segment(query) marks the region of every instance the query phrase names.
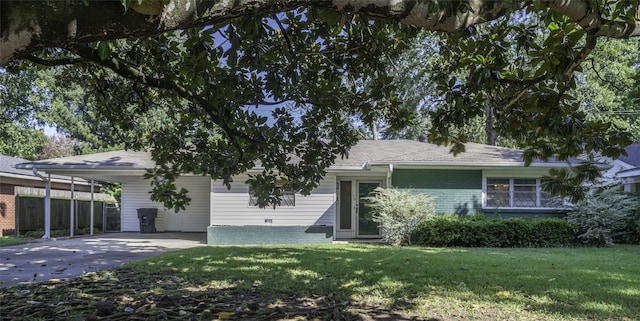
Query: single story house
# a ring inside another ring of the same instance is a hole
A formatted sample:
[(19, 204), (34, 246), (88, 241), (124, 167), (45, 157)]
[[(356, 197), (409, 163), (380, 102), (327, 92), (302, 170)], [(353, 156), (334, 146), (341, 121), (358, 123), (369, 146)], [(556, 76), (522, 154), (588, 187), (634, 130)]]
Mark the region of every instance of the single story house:
[[(46, 184), (43, 178), (39, 177), (31, 170), (21, 169), (15, 168), (15, 165), (27, 162), (30, 160), (8, 156), (0, 155), (0, 236), (9, 235), (14, 235), (16, 228), (16, 196), (18, 196), (18, 190), (22, 187), (37, 189), (44, 189)], [(71, 188), (71, 177), (56, 175), (51, 176), (51, 189), (56, 190), (69, 191)], [(74, 181), (74, 191), (89, 192), (90, 188), (89, 183), (81, 178)]]
[(36, 168), (47, 173), (73, 176), (104, 181), (122, 183), (121, 212), (121, 231), (140, 231), (137, 208), (158, 208), (158, 216), (155, 223), (156, 231), (207, 232), (209, 244), (313, 243), (355, 238), (380, 238), (382, 232), (372, 221), (363, 198), (377, 187), (409, 188), (434, 196), (438, 214), (470, 215), (482, 213), (504, 217), (520, 216), (531, 217), (563, 215), (566, 211), (563, 203), (543, 192), (540, 187), (542, 178), (550, 168), (568, 167), (567, 161), (535, 161), (525, 168), (521, 151), (473, 143), (466, 144), (466, 152), (454, 156), (446, 147), (410, 140), (364, 140), (351, 148), (348, 157), (339, 160), (330, 168), (321, 184), (307, 196), (291, 193), (285, 195), (281, 207), (261, 209), (254, 205), (251, 189), (244, 183), (248, 178), (248, 173), (235, 176), (230, 189), (218, 181), (202, 176), (184, 174), (177, 180), (177, 188), (186, 187), (192, 200), (187, 209), (176, 213), (149, 199), (150, 183), (143, 178), (144, 171), (155, 166), (148, 152), (118, 151), (25, 163), (17, 167), (27, 169)]

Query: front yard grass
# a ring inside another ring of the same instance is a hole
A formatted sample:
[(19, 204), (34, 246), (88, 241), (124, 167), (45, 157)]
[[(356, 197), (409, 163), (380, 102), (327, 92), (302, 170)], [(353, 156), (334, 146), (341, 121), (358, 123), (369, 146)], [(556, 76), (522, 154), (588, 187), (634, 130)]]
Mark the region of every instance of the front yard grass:
[[(392, 247), (375, 245), (323, 245), (319, 246), (203, 247), (167, 253), (128, 264), (113, 273), (93, 274), (90, 279), (48, 284), (27, 291), (21, 288), (2, 292), (1, 304), (15, 300), (45, 302), (48, 290), (75, 302), (76, 310), (65, 312), (71, 317), (98, 315), (111, 320), (162, 315), (164, 319), (174, 320), (185, 319), (197, 320), (234, 319), (275, 320), (280, 319), (317, 320), (412, 320), (636, 320), (640, 320), (640, 246), (617, 246), (606, 248), (577, 248), (525, 249)], [(58, 307), (68, 309), (69, 305), (55, 303), (50, 314), (59, 317)], [(101, 312), (94, 302), (106, 302), (111, 308)], [(84, 299), (94, 303), (78, 304)]]
[(29, 240), (28, 239), (18, 238), (7, 236), (0, 236), (0, 247), (16, 245), (25, 244), (29, 242)]

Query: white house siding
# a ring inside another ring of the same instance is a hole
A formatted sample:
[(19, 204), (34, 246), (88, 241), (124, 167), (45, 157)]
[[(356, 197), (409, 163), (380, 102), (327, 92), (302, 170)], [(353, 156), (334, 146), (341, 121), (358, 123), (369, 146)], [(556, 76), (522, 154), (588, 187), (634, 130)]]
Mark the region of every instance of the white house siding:
[(180, 211), (178, 214), (183, 213), (182, 228), (182, 232), (206, 232), (207, 226), (209, 226), (210, 200), (211, 179), (209, 177), (195, 176), (190, 177), (182, 177), (178, 180), (176, 185), (178, 189), (185, 187), (189, 192), (188, 194), (191, 199), (191, 203), (184, 211)]
[(176, 185), (177, 188), (186, 187), (189, 191), (189, 196), (191, 200), (190, 206), (176, 214), (171, 210), (165, 208), (163, 204), (151, 201), (149, 192), (151, 188), (149, 181), (142, 178), (132, 178), (122, 183), (121, 226), (122, 231), (140, 231), (139, 220), (137, 214), (137, 209), (142, 208), (158, 208), (158, 217), (156, 220), (156, 230), (160, 232), (168, 230), (171, 231), (194, 232), (205, 232), (208, 225), (210, 199), (209, 194), (211, 181), (208, 177), (192, 176), (187, 176), (178, 178)]
[(242, 226), (249, 225), (292, 226), (333, 225), (335, 213), (336, 190), (335, 185), (335, 175), (328, 173), (317, 188), (313, 190), (309, 196), (295, 195), (295, 207), (279, 207), (275, 209), (271, 207), (263, 209), (253, 206), (249, 206), (249, 187), (244, 183), (249, 177), (245, 174), (233, 177), (234, 181), (229, 189), (219, 181), (213, 181), (211, 188), (211, 225), (219, 225)]

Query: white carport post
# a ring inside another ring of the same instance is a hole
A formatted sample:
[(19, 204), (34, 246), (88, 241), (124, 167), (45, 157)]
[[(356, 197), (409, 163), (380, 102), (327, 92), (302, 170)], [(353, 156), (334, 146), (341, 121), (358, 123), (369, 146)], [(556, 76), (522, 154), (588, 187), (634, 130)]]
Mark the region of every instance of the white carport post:
[(94, 178), (92, 178), (91, 181), (91, 188), (90, 215), (90, 235), (94, 235)]
[(71, 179), (71, 183), (70, 206), (70, 237), (74, 237), (74, 177), (72, 175)]
[(36, 167), (32, 167), (32, 171), (34, 175), (42, 179), (45, 183), (45, 188), (44, 211), (44, 234), (41, 239), (49, 239), (50, 237), (51, 214), (50, 191), (51, 187), (50, 183), (50, 179), (51, 175), (49, 174), (45, 177), (39, 173)]
[(50, 237), (51, 221), (51, 199), (50, 195), (51, 185), (50, 180), (51, 174), (47, 174), (47, 178), (45, 182), (45, 203), (44, 216), (45, 214), (44, 221), (44, 225), (45, 233), (42, 238), (45, 239), (49, 239)]

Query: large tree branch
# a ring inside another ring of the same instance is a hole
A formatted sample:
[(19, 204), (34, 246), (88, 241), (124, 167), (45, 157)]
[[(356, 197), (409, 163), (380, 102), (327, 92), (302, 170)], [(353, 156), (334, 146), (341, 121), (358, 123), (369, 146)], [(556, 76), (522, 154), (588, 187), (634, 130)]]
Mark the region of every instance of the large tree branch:
[(594, 50), (597, 44), (597, 36), (593, 34), (587, 34), (585, 44), (579, 54), (569, 65), (565, 70), (564, 75), (563, 74), (565, 80), (570, 79), (576, 69), (588, 58), (590, 53)]
[(503, 15), (510, 10), (517, 10), (527, 5), (529, 1), (514, 2), (508, 1), (490, 1), (478, 0), (443, 2), (432, 1), (386, 0), (284, 0), (280, 1), (262, 0), (215, 1), (207, 0), (172, 0), (161, 8), (160, 14), (154, 16), (144, 15), (132, 10), (125, 11), (120, 1), (99, 1), (77, 2), (5, 0), (0, 2), (0, 66), (23, 55), (45, 48), (54, 47), (68, 47), (74, 44), (133, 37), (140, 37), (172, 30), (182, 29), (219, 23), (243, 15), (253, 15), (256, 11), (267, 12), (278, 12), (302, 6), (310, 6), (330, 8), (380, 17), (385, 17), (433, 30), (450, 31), (461, 30), (471, 25), (495, 19)]
[(25, 55), (24, 58), (36, 64), (53, 67), (54, 66), (71, 65), (79, 63), (86, 62), (86, 60), (82, 58), (60, 58), (50, 59), (38, 57), (34, 55)]
[[(43, 48), (68, 47), (76, 44), (115, 39), (146, 36), (167, 31), (215, 24), (243, 15), (253, 15), (257, 12), (279, 12), (302, 6), (322, 7), (379, 17), (389, 18), (430, 30), (452, 32), (501, 17), (508, 13), (531, 5), (532, 0), (511, 1), (477, 0), (444, 1), (426, 0), (422, 1), (406, 0), (285, 0), (278, 1), (260, 0), (213, 1), (209, 0), (171, 0), (167, 3), (159, 0), (145, 0), (141, 1), (160, 3), (157, 15), (145, 15), (133, 10), (125, 10), (120, 1), (93, 1), (77, 2), (0, 0), (0, 65)], [(612, 21), (601, 16), (598, 8), (592, 8), (590, 0), (542, 0), (542, 4), (570, 18), (588, 31), (597, 30), (595, 35), (619, 38), (640, 36), (640, 21)]]
[[(615, 21), (609, 20), (601, 16), (596, 7), (592, 8), (589, 0), (569, 0), (551, 1), (547, 0), (541, 2), (546, 6), (566, 16), (589, 32), (594, 32), (596, 36), (604, 36), (614, 38), (627, 38), (640, 36), (640, 21), (629, 22)], [(639, 8), (633, 8), (632, 12), (634, 15), (638, 12)]]

